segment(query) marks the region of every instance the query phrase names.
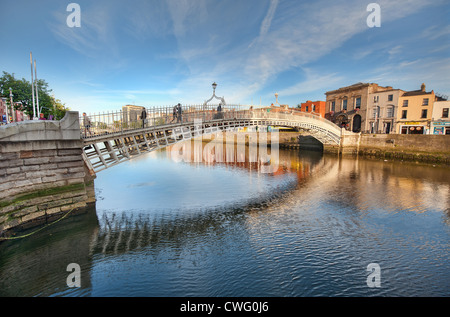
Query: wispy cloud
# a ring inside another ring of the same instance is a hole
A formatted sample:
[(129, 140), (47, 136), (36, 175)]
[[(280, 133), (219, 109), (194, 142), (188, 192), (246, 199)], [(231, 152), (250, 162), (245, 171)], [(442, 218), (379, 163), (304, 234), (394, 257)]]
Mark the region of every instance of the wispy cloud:
[[(366, 21), (368, 13), (366, 9), (367, 4), (357, 0), (341, 0), (291, 1), (269, 0), (252, 1), (174, 0), (148, 1), (137, 0), (130, 6), (123, 4), (113, 9), (104, 3), (83, 6), (82, 27), (72, 29), (65, 26), (66, 12), (55, 13), (56, 22), (51, 23), (52, 34), (61, 42), (80, 54), (101, 62), (108, 56), (108, 64), (120, 68), (129, 64), (136, 55), (129, 53), (124, 45), (128, 38), (134, 39), (128, 43), (137, 44), (128, 50), (147, 49), (154, 69), (142, 67), (141, 72), (169, 72), (177, 79), (171, 82), (172, 87), (160, 89), (137, 89), (124, 85), (123, 89), (113, 91), (98, 89), (94, 92), (104, 96), (113, 95), (127, 99), (151, 96), (166, 97), (168, 102), (176, 101), (201, 102), (209, 98), (211, 93), (211, 82), (219, 82), (217, 93), (231, 102), (241, 102), (254, 96), (267, 95), (266, 89), (278, 80), (280, 75), (294, 68), (303, 70), (302, 77), (290, 79), (285, 88), (278, 91), (280, 95), (293, 96), (315, 92), (343, 81), (345, 76), (333, 70), (316, 73), (311, 64), (344, 49), (343, 45), (356, 36), (369, 31)], [(419, 67), (421, 56), (409, 54), (408, 45), (417, 37), (407, 39), (387, 39), (375, 45), (362, 45), (348, 50), (349, 59), (360, 62), (367, 58), (383, 56), (382, 66), (390, 67), (392, 61), (401, 69)], [(389, 23), (418, 12), (428, 6), (441, 4), (446, 0), (378, 0), (382, 10), (382, 27), (386, 27)], [(419, 36), (440, 39), (448, 38), (450, 27), (440, 28), (431, 26)], [(152, 45), (160, 45), (163, 38), (168, 48), (160, 50), (155, 54)], [(169, 61), (171, 67), (157, 68), (158, 60)], [(126, 77), (133, 73), (126, 71)], [(373, 78), (382, 73), (377, 72)]]
[(329, 74), (323, 75), (319, 75), (311, 70), (305, 68), (306, 75), (305, 79), (291, 86), (281, 90), (278, 93), (283, 96), (289, 96), (302, 94), (306, 94), (318, 92), (323, 92), (330, 89), (330, 88), (344, 80), (343, 76), (336, 73)]
[[(234, 99), (245, 99), (254, 95), (260, 95), (262, 90), (276, 79), (278, 75), (294, 67), (302, 68), (339, 48), (347, 41), (356, 35), (369, 30), (366, 21), (368, 13), (366, 9), (367, 4), (356, 0), (345, 1), (339, 0), (333, 2), (322, 0), (310, 2), (270, 0), (263, 3), (264, 12), (259, 11), (259, 32), (252, 37), (240, 42), (233, 41), (234, 47), (227, 46), (226, 28), (216, 21), (233, 21), (242, 30), (249, 27), (248, 22), (232, 10), (226, 10), (222, 8), (221, 15), (215, 14), (214, 7), (209, 1), (203, 0), (196, 2), (167, 0), (174, 30), (178, 43), (178, 51), (173, 55), (184, 60), (189, 70), (188, 76), (179, 82), (178, 88), (187, 92), (182, 97), (195, 96), (207, 92), (211, 82), (220, 80), (224, 83), (222, 92)], [(431, 0), (401, 0), (396, 2), (381, 0), (383, 24), (404, 17), (433, 4)], [(337, 83), (343, 78), (334, 73), (320, 76), (307, 75), (307, 79), (297, 81), (280, 92), (288, 95), (294, 95), (319, 89), (325, 82)], [(393, 59), (405, 48), (396, 42), (385, 44), (384, 49), (387, 57)], [(361, 59), (379, 50), (380, 46), (372, 48), (360, 49), (354, 57)], [(191, 39), (193, 34), (198, 40)], [(240, 33), (233, 33), (235, 38)], [(212, 35), (217, 36), (211, 41)]]
[(91, 57), (98, 57), (99, 52), (109, 51), (111, 55), (117, 54), (117, 41), (113, 34), (114, 30), (113, 24), (114, 22), (114, 16), (109, 11), (107, 6), (95, 6), (88, 8), (83, 8), (81, 15), (81, 19), (82, 23), (81, 27), (69, 27), (66, 23), (67, 13), (59, 11), (54, 12), (55, 20), (48, 23), (50, 29), (57, 39), (79, 53)]
[(268, 10), (267, 14), (264, 19), (261, 25), (260, 32), (260, 37), (264, 37), (268, 32), (270, 28), (272, 20), (274, 17), (277, 6), (278, 6), (279, 0), (271, 0), (270, 2), (270, 6)]

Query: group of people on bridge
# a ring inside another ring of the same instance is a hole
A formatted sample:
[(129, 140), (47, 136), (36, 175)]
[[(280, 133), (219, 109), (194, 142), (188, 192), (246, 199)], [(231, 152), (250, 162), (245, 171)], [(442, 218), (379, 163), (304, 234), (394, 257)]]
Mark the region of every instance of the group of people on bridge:
[(171, 121), (172, 122), (174, 122), (176, 120), (177, 123), (181, 123), (183, 122), (182, 117), (182, 107), (180, 103), (179, 103), (173, 107), (173, 117)]
[[(172, 118), (170, 122), (168, 117), (162, 117), (165, 123), (172, 123), (174, 122), (179, 123), (183, 123), (183, 111), (181, 103), (179, 103), (173, 107), (172, 112)], [(85, 112), (83, 112), (82, 123), (84, 130), (84, 137), (93, 136), (91, 129), (93, 125), (92, 124), (91, 119), (87, 116)], [(138, 116), (139, 121), (142, 121), (142, 128), (145, 128), (147, 124), (147, 110), (143, 107), (141, 111), (139, 118)], [(212, 119), (223, 119), (223, 114), (222, 103), (220, 103), (217, 108), (217, 112), (213, 115)]]

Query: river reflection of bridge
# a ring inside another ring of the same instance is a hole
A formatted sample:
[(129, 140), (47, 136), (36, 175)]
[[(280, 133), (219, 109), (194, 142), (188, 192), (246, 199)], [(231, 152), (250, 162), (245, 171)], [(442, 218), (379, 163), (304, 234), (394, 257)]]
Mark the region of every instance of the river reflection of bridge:
[[(356, 245), (356, 251), (371, 250), (375, 252), (381, 247), (393, 247), (403, 257), (408, 246), (421, 253), (427, 250), (442, 250), (442, 236), (427, 236), (415, 231), (418, 222), (429, 221), (437, 214), (441, 217), (444, 227), (449, 225), (450, 187), (448, 169), (396, 162), (343, 159), (315, 154), (303, 156), (300, 151), (280, 151), (280, 167), (286, 173), (302, 173), (302, 178), (266, 196), (255, 197), (236, 206), (212, 207), (203, 209), (163, 210), (150, 214), (134, 210), (122, 210), (111, 212), (104, 210), (67, 218), (56, 226), (39, 232), (30, 239), (4, 242), (0, 247), (0, 296), (27, 296), (65, 294), (87, 295), (96, 280), (91, 280), (93, 268), (106, 261), (121, 261), (121, 255), (132, 254), (145, 256), (146, 263), (163, 265), (172, 259), (193, 263), (198, 260), (198, 256), (211, 251), (207, 245), (203, 251), (201, 241), (209, 240), (223, 252), (223, 245), (230, 234), (240, 235), (235, 239), (255, 239), (267, 234), (284, 237), (281, 233), (294, 234), (299, 232), (307, 238), (323, 238), (322, 243), (331, 243), (329, 237), (348, 241), (343, 246), (350, 249), (355, 248), (355, 241), (365, 244), (359, 249)], [(74, 262), (80, 264), (82, 271), (82, 291), (66, 287), (67, 265)], [(278, 243), (263, 245), (258, 251), (271, 260), (272, 252), (277, 252)], [(243, 163), (235, 164), (223, 162), (216, 164), (238, 169), (251, 168)], [(396, 221), (406, 219), (414, 221), (390, 228)], [(389, 248), (383, 256), (390, 257), (394, 252)], [(96, 268), (96, 275), (101, 274), (101, 268)], [(442, 254), (443, 264), (448, 254)], [(306, 246), (317, 247), (309, 242)], [(278, 175), (266, 174), (270, 178)], [(241, 232), (235, 228), (245, 228)], [(285, 247), (280, 250), (293, 250)]]
[[(296, 198), (293, 191), (310, 177), (316, 170), (321, 173), (330, 169), (332, 163), (323, 161), (321, 153), (308, 153), (307, 159), (299, 159), (300, 151), (281, 151), (279, 156), (280, 166), (275, 173), (265, 175), (269, 177), (282, 177), (282, 175), (296, 175), (296, 181), (285, 183), (269, 193), (244, 200), (232, 205), (190, 209), (157, 211), (151, 215), (134, 211), (122, 212), (103, 212), (99, 218), (100, 229), (91, 246), (93, 254), (119, 254), (141, 248), (148, 248), (156, 252), (167, 244), (186, 244), (191, 237), (208, 234), (220, 235), (221, 229), (224, 225), (230, 225), (230, 222), (238, 222), (252, 213), (257, 213), (269, 209), (284, 209), (282, 205), (296, 202)], [(217, 162), (213, 160), (207, 163), (210, 166), (219, 165), (234, 169), (244, 169), (250, 172), (258, 172), (261, 162), (235, 162), (231, 161), (225, 162)], [(164, 153), (170, 160), (171, 154), (169, 148)], [(202, 163), (185, 162), (188, 164), (206, 164)]]

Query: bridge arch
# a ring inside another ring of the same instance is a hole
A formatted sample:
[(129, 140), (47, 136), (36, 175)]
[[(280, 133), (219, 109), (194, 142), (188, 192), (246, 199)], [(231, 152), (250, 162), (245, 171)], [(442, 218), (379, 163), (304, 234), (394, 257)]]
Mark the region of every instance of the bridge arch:
[(325, 145), (340, 146), (343, 134), (353, 133), (345, 131), (326, 119), (311, 114), (296, 111), (284, 112), (270, 112), (260, 109), (255, 110), (235, 111), (225, 111), (219, 120), (211, 116), (207, 118), (202, 114), (197, 113), (195, 116), (187, 117), (186, 122), (174, 124), (170, 123), (151, 127), (113, 133), (108, 132), (83, 139), (83, 158), (92, 174), (131, 159), (136, 156), (169, 146), (201, 136), (226, 131), (258, 126), (281, 126), (305, 130), (312, 136)]

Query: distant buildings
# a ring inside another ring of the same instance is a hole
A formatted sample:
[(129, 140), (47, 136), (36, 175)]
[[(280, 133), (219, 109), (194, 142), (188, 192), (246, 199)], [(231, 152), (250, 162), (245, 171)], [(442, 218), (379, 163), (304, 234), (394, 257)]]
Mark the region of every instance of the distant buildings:
[(325, 117), (339, 126), (354, 132), (367, 132), (373, 129), (373, 119), (371, 126), (369, 118), (372, 118), (373, 114), (373, 104), (369, 105), (370, 98), (374, 96), (375, 93), (392, 90), (392, 87), (383, 87), (373, 83), (358, 83), (353, 85), (326, 92), (326, 112)]
[(434, 91), (426, 92), (425, 88), (425, 84), (422, 84), (420, 90), (409, 91), (402, 94), (399, 98), (399, 108), (397, 114), (397, 123), (396, 132), (400, 134), (429, 134), (431, 122), (433, 105), (436, 98)]
[(449, 117), (450, 101), (435, 101), (433, 107), (431, 125), (431, 129), (430, 133), (440, 135), (444, 134), (445, 135), (450, 135), (450, 119)]
[[(12, 111), (10, 106), (8, 108), (7, 99), (3, 97), (2, 99), (0, 96), (0, 124), (3, 124), (7, 122), (7, 113), (9, 117), (8, 121), (11, 122), (15, 122), (27, 120), (29, 118), (23, 112), (23, 111), (16, 110)], [(20, 105), (20, 103), (16, 103), (16, 105)]]
[(306, 112), (320, 115), (321, 117), (325, 117), (325, 111), (326, 113), (325, 105), (326, 107), (326, 102), (322, 101), (309, 101), (309, 100), (304, 103), (301, 103), (300, 108), (302, 112)]
[(399, 98), (405, 91), (398, 89), (392, 89), (391, 87), (387, 87), (388, 89), (383, 91), (379, 91), (369, 94), (368, 103), (368, 109), (367, 114), (368, 126), (365, 132), (374, 133), (382, 133), (387, 134), (392, 133), (396, 133), (395, 126), (396, 128), (396, 116), (399, 105)]
[(6, 109), (7, 105), (6, 102), (6, 98), (1, 98), (0, 96), (0, 123), (6, 122)]
[(141, 114), (144, 108), (146, 107), (131, 105), (127, 105), (122, 107), (122, 122), (136, 122), (141, 119)]
[[(358, 83), (353, 85), (326, 92), (325, 112), (324, 117), (341, 127), (354, 132), (387, 134), (391, 133), (408, 134), (450, 134), (450, 125), (449, 114), (450, 102), (443, 98), (435, 95), (434, 91), (427, 92), (424, 83), (419, 90), (409, 91), (394, 89), (390, 86), (383, 87), (375, 83)], [(302, 104), (302, 111), (308, 111), (304, 109)]]

